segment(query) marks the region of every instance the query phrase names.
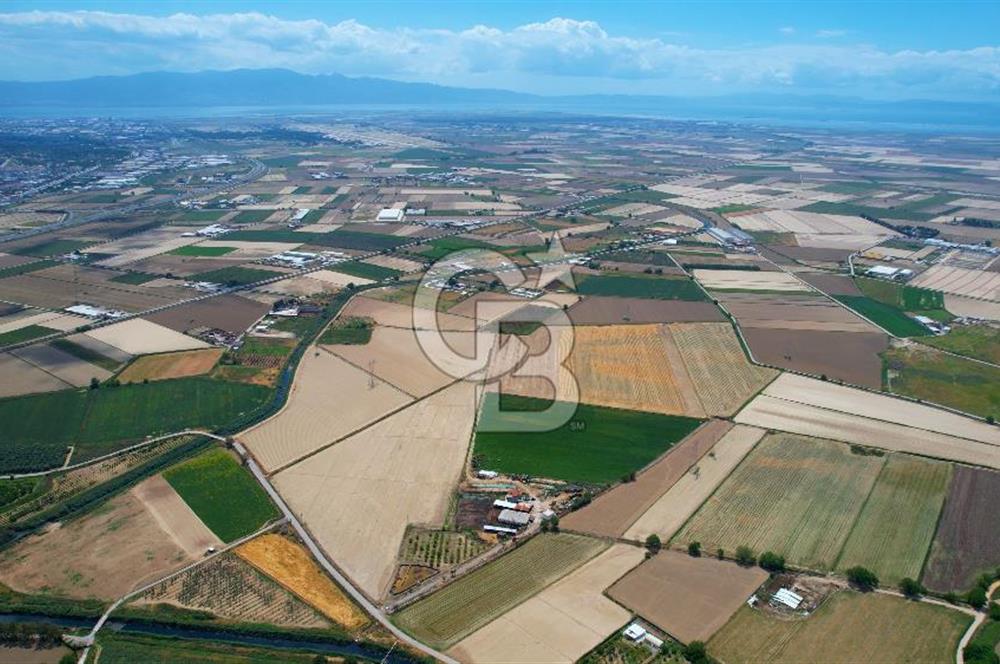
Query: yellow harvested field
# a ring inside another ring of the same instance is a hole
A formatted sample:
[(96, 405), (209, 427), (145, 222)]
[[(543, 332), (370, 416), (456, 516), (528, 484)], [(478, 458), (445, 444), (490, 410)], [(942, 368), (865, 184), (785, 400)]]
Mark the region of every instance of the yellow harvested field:
[(223, 543), (202, 521), (166, 480), (160, 475), (156, 475), (141, 482), (131, 489), (131, 493), (140, 500), (162, 530), (182, 549), (192, 558), (203, 556), (210, 547), (221, 548)]
[[(0, 327), (0, 334), (23, 328), (32, 325), (37, 325), (60, 331), (69, 331), (89, 323), (89, 319), (79, 316), (50, 311), (34, 310), (29, 309), (24, 312), (28, 315), (19, 315), (15, 317), (4, 317)], [(38, 313), (28, 313), (33, 311)]]
[(333, 293), (341, 291), (341, 287), (330, 283), (304, 276), (297, 276), (256, 287), (254, 290), (258, 292), (274, 293), (282, 295), (309, 296), (325, 293)]
[(936, 408), (889, 396), (864, 391), (798, 375), (785, 373), (764, 389), (764, 394), (780, 399), (889, 422), (1000, 446), (1000, 429), (980, 421)]
[(374, 283), (373, 280), (334, 271), (326, 269), (308, 273), (310, 278), (322, 281), (329, 284), (341, 287), (345, 287), (350, 284), (358, 286)]
[(419, 524), (440, 528), (446, 515), (452, 494), (464, 467), (478, 401), (476, 385), (461, 381), (274, 475), (275, 486), (318, 541), (344, 571), (370, 598), (385, 596), (394, 574), (396, 552), (408, 525)]
[[(424, 396), (452, 382), (454, 378), (440, 370), (424, 353), (413, 330), (380, 326), (374, 329), (370, 341), (363, 345), (333, 345), (324, 347), (347, 361), (372, 373), (414, 397)], [(451, 332), (459, 343), (455, 346), (460, 350), (473, 340), (472, 333)]]
[(127, 367), (119, 376), (119, 380), (124, 383), (160, 380), (207, 374), (215, 365), (223, 353), (223, 349), (215, 348), (150, 355), (139, 357)]
[(671, 333), (706, 414), (710, 416), (727, 416), (731, 415), (778, 374), (775, 370), (750, 364), (745, 355), (732, 327), (727, 323), (680, 323), (669, 325)]
[(789, 401), (762, 394), (755, 399), (734, 418), (736, 422), (774, 430), (904, 452), (1000, 469), (1000, 448), (990, 444), (945, 435), (939, 433)]
[(269, 473), (347, 435), (411, 401), (410, 397), (389, 384), (319, 347), (312, 347), (304, 355), (297, 370), (289, 397), (284, 407), (274, 416), (238, 436)]
[(651, 534), (657, 534), (664, 542), (668, 541), (708, 498), (765, 434), (765, 430), (743, 425), (736, 425), (719, 440), (708, 453), (704, 456), (631, 526), (625, 533), (626, 538), (642, 542)]
[(861, 217), (787, 210), (768, 210), (760, 212), (733, 216), (730, 220), (742, 229), (748, 231), (764, 231), (813, 235), (859, 235), (892, 236), (897, 234)]
[(694, 269), (693, 273), (695, 277), (706, 289), (796, 292), (806, 292), (810, 290), (808, 286), (792, 275), (784, 272), (771, 272), (744, 270)]
[(600, 643), (611, 633), (629, 621), (630, 612), (603, 596), (603, 590), (643, 561), (644, 550), (638, 547), (616, 544), (568, 575), (462, 640), (448, 652), (461, 662), (482, 662), (535, 664), (541, 662), (574, 662)]
[(247, 542), (234, 549), (236, 554), (324, 615), (340, 625), (353, 630), (366, 625), (370, 620), (320, 568), (307, 551), (298, 543), (280, 534), (268, 533)]
[(115, 347), (131, 355), (137, 355), (206, 348), (211, 348), (210, 344), (140, 318), (136, 318), (88, 331), (84, 335)]
[(423, 268), (423, 263), (421, 262), (397, 256), (379, 255), (362, 261), (366, 263), (404, 272), (412, 272)]
[(910, 283), (915, 286), (976, 299), (983, 299), (995, 302), (1000, 302), (1000, 272), (995, 272), (942, 265), (935, 265), (917, 276)]

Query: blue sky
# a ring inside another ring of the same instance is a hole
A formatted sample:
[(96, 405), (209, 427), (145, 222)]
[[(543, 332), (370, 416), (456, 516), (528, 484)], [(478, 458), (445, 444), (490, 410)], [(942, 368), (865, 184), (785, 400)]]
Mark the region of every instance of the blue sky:
[(544, 2), (540, 1), (448, 2), (381, 1), (357, 2), (15, 2), (0, 2), (0, 78), (10, 80), (48, 80), (145, 71), (283, 67), (306, 73), (342, 73), (478, 87), (499, 87), (544, 94), (609, 93), (712, 95), (740, 92), (826, 94), (890, 99), (913, 98), (996, 100), (1000, 95), (1000, 2), (822, 2), (815, 0), (792, 2)]

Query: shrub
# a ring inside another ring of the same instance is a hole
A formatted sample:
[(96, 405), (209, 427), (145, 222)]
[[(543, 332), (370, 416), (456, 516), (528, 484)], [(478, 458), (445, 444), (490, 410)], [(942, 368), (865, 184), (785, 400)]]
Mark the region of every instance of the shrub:
[(688, 554), (693, 557), (700, 557), (701, 553), (701, 547), (700, 542), (694, 541), (688, 544)]
[(1000, 621), (1000, 604), (992, 601), (989, 605), (989, 619), (996, 621)]
[(902, 580), (899, 585), (899, 589), (907, 598), (916, 599), (926, 593), (926, 589), (916, 580), (907, 577)]
[(725, 552), (723, 548), (718, 548), (716, 552), (716, 557), (720, 560), (724, 559), (725, 555)]
[(862, 591), (871, 591), (879, 586), (879, 580), (876, 574), (866, 568), (860, 566), (856, 566), (847, 570), (846, 574), (849, 582), (858, 589)]
[(785, 569), (785, 558), (770, 551), (762, 553), (759, 559), (759, 566), (769, 572), (774, 573), (783, 572)]
[(705, 644), (700, 641), (693, 641), (684, 647), (683, 654), (686, 660), (692, 664), (703, 664), (709, 662), (709, 660)]
[(650, 554), (654, 554), (658, 553), (662, 549), (662, 544), (660, 538), (655, 533), (648, 536), (645, 541), (645, 545)]
[(737, 563), (743, 566), (753, 566), (756, 562), (756, 557), (753, 551), (747, 546), (740, 546), (736, 548), (735, 557)]
[(1000, 664), (1000, 658), (988, 642), (974, 641), (967, 646), (963, 650), (964, 659), (967, 664)]
[(973, 608), (980, 609), (984, 607), (987, 602), (987, 598), (985, 590), (981, 587), (978, 586), (967, 593), (966, 600)]

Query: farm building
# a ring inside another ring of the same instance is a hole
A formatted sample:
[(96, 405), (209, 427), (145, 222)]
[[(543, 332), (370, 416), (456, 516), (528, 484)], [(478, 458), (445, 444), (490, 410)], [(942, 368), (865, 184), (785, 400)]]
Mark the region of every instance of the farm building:
[(377, 215), (376, 220), (380, 222), (401, 222), (404, 217), (404, 210), (395, 208), (383, 208)]
[(503, 509), (498, 516), (498, 521), (501, 523), (518, 527), (522, 527), (526, 525), (530, 522), (530, 516), (528, 513), (509, 509)]
[(735, 228), (728, 230), (714, 227), (707, 230), (707, 233), (724, 245), (737, 246), (747, 246), (753, 244), (753, 238), (749, 235)]

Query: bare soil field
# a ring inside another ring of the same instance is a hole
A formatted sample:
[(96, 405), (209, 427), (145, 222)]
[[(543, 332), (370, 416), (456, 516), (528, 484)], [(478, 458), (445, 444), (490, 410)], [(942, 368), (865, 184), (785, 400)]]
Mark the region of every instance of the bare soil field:
[(140, 318), (136, 318), (92, 330), (84, 333), (88, 337), (115, 347), (131, 355), (209, 348), (209, 344), (194, 338), (183, 335), (168, 328)]
[(179, 332), (205, 327), (222, 329), (234, 333), (243, 332), (270, 310), (267, 305), (233, 294), (227, 294), (179, 306), (145, 317), (150, 321)]
[(852, 332), (871, 332), (877, 329), (844, 307), (824, 297), (792, 294), (785, 295), (741, 293), (727, 293), (718, 298), (723, 306), (738, 319), (742, 328), (766, 328)]
[(83, 333), (77, 333), (66, 337), (67, 341), (85, 348), (93, 352), (113, 360), (119, 364), (124, 364), (131, 360), (134, 356), (116, 347), (88, 336)]
[(234, 252), (222, 257), (197, 257), (168, 254), (162, 254), (130, 264), (127, 269), (152, 274), (170, 274), (178, 278), (186, 278), (192, 275), (238, 265), (247, 259), (233, 256)]
[(672, 486), (730, 430), (732, 425), (724, 420), (713, 419), (705, 423), (672, 448), (659, 459), (638, 474), (635, 481), (621, 484), (598, 496), (589, 505), (562, 518), (561, 528), (608, 537), (620, 537)]
[(841, 591), (828, 598), (818, 610), (806, 619), (781, 619), (744, 606), (708, 644), (709, 655), (731, 664), (800, 664), (804, 662), (824, 662), (830, 664), (856, 664), (862, 662), (878, 662), (882, 664), (953, 664), (959, 640), (972, 620), (970, 616), (949, 608), (881, 594)]
[(352, 365), (324, 349), (313, 347), (305, 353), (298, 367), (289, 397), (284, 408), (271, 418), (241, 434), (239, 438), (251, 451), (264, 468), (270, 472), (348, 434), (412, 400), (409, 396), (387, 383)]
[(318, 629), (329, 627), (330, 623), (312, 608), (232, 553), (227, 552), (202, 565), (156, 585), (134, 600), (133, 605), (166, 604), (202, 611), (208, 611), (219, 617), (238, 622)]
[(140, 500), (162, 530), (170, 536), (172, 540), (190, 556), (194, 558), (204, 555), (210, 547), (220, 548), (223, 543), (202, 521), (161, 475), (156, 475), (145, 480), (131, 489), (131, 493)]
[(881, 332), (847, 332), (754, 328), (745, 328), (743, 334), (756, 360), (764, 364), (809, 374), (819, 377), (824, 375), (832, 379), (875, 389), (882, 389), (882, 361), (880, 354), (888, 349), (888, 336)]
[(0, 384), (0, 398), (36, 393), (54, 391), (72, 388), (70, 384), (65, 382), (20, 358), (8, 353), (2, 353), (0, 357), (0, 375), (4, 376)]
[(397, 256), (380, 255), (365, 260), (362, 262), (399, 271), (406, 273), (415, 271), (423, 268), (423, 263)]
[(707, 557), (693, 557), (676, 552), (665, 551), (651, 558), (613, 585), (607, 592), (610, 597), (659, 627), (683, 643), (706, 641), (722, 627), (747, 599), (768, 577), (768, 573), (759, 568), (745, 568), (734, 563)]
[(24, 311), (24, 315), (18, 315), (12, 319), (6, 316), (0, 323), (0, 333), (5, 333), (33, 325), (37, 325), (60, 331), (69, 331), (87, 323), (89, 319), (79, 316), (57, 312), (43, 311), (29, 309)]
[(849, 446), (834, 442), (773, 433), (761, 441), (719, 488), (674, 537), (672, 544), (679, 547), (698, 540), (707, 552), (722, 548), (731, 553), (744, 544), (757, 553), (769, 550), (786, 557), (789, 563), (817, 570), (829, 570), (834, 567), (837, 557), (883, 465), (884, 457), (853, 454)]
[(1000, 273), (995, 272), (940, 265), (935, 265), (915, 277), (910, 283), (911, 285), (956, 295), (988, 300), (995, 302), (1000, 302)]
[(965, 297), (949, 294), (945, 294), (945, 308), (951, 313), (956, 315), (995, 321), (1000, 321), (1000, 303), (982, 300), (977, 300)]
[(182, 288), (161, 288), (153, 289), (107, 281), (113, 273), (80, 266), (78, 275), (68, 272), (73, 266), (58, 266), (31, 273), (0, 279), (0, 299), (44, 308), (61, 309), (81, 302), (122, 310), (133, 313), (177, 302), (192, 296), (192, 292)]
[[(414, 325), (412, 307), (406, 304), (389, 302), (361, 296), (352, 298), (339, 315), (340, 318), (354, 317), (371, 318), (380, 326), (408, 329), (413, 329)], [(438, 329), (445, 331), (474, 331), (476, 322), (471, 319), (442, 312), (437, 312), (437, 319)]]
[(118, 378), (122, 383), (150, 381), (185, 377), (205, 374), (211, 371), (223, 353), (223, 349), (217, 348), (140, 356), (119, 374)]
[(783, 374), (764, 390), (764, 394), (788, 401), (801, 403), (878, 420), (882, 420), (1000, 446), (1000, 429), (980, 421), (924, 405), (792, 374)]
[(128, 491), (112, 499), (101, 508), (80, 519), (66, 523), (20, 541), (0, 555), (0, 581), (19, 592), (34, 593), (46, 592), (53, 595), (74, 598), (117, 599), (140, 584), (194, 560), (163, 531), (138, 498)]
[(102, 381), (111, 377), (112, 373), (105, 369), (80, 359), (53, 346), (45, 344), (35, 344), (12, 352), (12, 354), (65, 382), (75, 387), (82, 387), (88, 385), (93, 377)]
[(311, 296), (324, 293), (336, 293), (342, 289), (335, 285), (305, 276), (298, 276), (256, 287), (255, 292), (262, 293), (271, 293), (279, 295), (306, 296)]
[(595, 296), (587, 296), (568, 309), (567, 314), (575, 325), (602, 325), (689, 322), (720, 322), (725, 320), (720, 310), (710, 302), (696, 302), (673, 300), (626, 298)]
[(695, 277), (706, 289), (713, 290), (781, 291), (786, 292), (804, 292), (809, 290), (806, 286), (792, 275), (782, 272), (730, 270), (696, 269), (692, 271)]
[(595, 558), (459, 642), (448, 653), (462, 662), (525, 663), (576, 661), (630, 619), (630, 613), (602, 595), (603, 590), (643, 560), (644, 550), (638, 547), (616, 544)]
[(182, 233), (190, 229), (183, 227), (176, 227), (165, 226), (152, 229), (101, 245), (99, 253), (116, 254), (115, 256), (99, 261), (98, 264), (107, 267), (119, 267), (185, 246), (200, 242), (203, 238), (197, 237), (182, 237)]
[[(399, 543), (410, 523), (441, 527), (453, 491), (464, 465), (477, 405), (476, 386), (461, 381), (275, 475), (274, 481), (277, 488), (319, 541), (345, 571), (370, 597), (384, 597), (391, 582)], [(376, 549), (371, 546), (372, 541), (382, 543)]]
[(936, 432), (873, 419), (862, 416), (782, 399), (763, 394), (756, 398), (734, 418), (737, 422), (769, 429), (834, 440), (1000, 469), (1000, 449), (991, 444), (950, 436)]
[(347, 274), (328, 269), (324, 269), (309, 273), (309, 277), (342, 288), (350, 284), (358, 286), (374, 283), (373, 280)]
[[(338, 345), (324, 347), (357, 367), (361, 367), (410, 395), (416, 397), (423, 396), (452, 382), (454, 378), (441, 371), (424, 353), (413, 331), (408, 329), (376, 327), (369, 342), (363, 345)], [(473, 340), (471, 333), (451, 333), (467, 337), (466, 342)]]
[(979, 574), (993, 571), (1000, 562), (1000, 512), (995, 508), (1000, 494), (1000, 473), (958, 465), (954, 467), (953, 476), (939, 521), (937, 530), (923, 574), (922, 582), (930, 589), (941, 592), (966, 590), (971, 588)]
[(739, 425), (731, 429), (694, 465), (655, 502), (625, 533), (625, 537), (637, 541), (644, 542), (647, 536), (655, 533), (664, 541), (668, 541), (715, 491), (766, 433), (763, 429)]
[(857, 287), (854, 281), (848, 276), (823, 273), (803, 273), (799, 275), (801, 279), (823, 292), (829, 295), (836, 295), (859, 296), (864, 294)]
[(237, 555), (334, 622), (348, 629), (357, 629), (367, 624), (370, 620), (321, 569), (308, 552), (297, 542), (286, 536), (274, 533), (266, 533), (239, 546), (235, 551)]

